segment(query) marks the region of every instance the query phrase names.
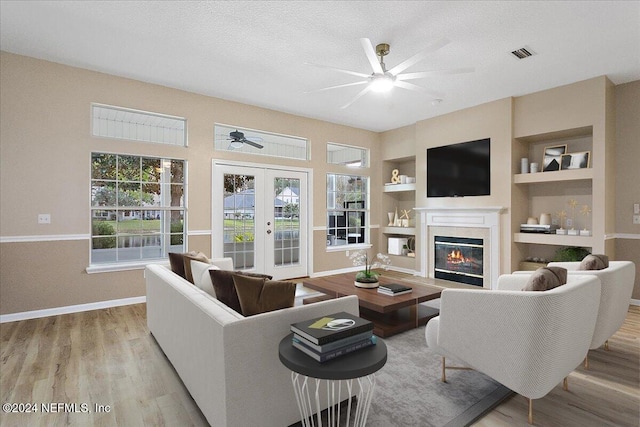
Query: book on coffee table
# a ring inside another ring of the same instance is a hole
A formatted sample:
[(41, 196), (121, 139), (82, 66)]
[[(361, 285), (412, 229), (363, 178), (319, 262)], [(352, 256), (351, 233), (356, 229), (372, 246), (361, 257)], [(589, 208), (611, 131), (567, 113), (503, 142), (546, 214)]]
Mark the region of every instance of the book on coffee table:
[(326, 316), (292, 324), (290, 328), (293, 333), (298, 335), (316, 345), (322, 345), (361, 333), (368, 331), (372, 331), (374, 326), (372, 322), (350, 314), (345, 312), (340, 312)]
[(412, 288), (408, 286), (395, 283), (389, 284), (381, 284), (378, 288), (378, 293), (386, 295), (395, 296), (410, 293), (412, 290)]

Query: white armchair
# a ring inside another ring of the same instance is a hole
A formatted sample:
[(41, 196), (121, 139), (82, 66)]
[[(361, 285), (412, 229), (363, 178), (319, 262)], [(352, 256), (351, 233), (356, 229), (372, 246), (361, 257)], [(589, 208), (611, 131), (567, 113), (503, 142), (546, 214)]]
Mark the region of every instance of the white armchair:
[[(595, 349), (605, 344), (605, 348), (608, 349), (608, 340), (622, 325), (627, 315), (635, 281), (635, 264), (630, 261), (610, 261), (608, 268), (600, 270), (577, 270), (581, 262), (553, 262), (548, 265), (566, 268), (570, 276), (577, 275), (591, 275), (597, 277), (601, 283), (601, 293), (597, 319), (594, 332), (589, 349)], [(585, 367), (588, 368), (588, 358), (585, 358)]]
[(520, 291), (528, 279), (528, 275), (504, 275), (499, 278), (496, 291), (456, 289), (447, 289), (442, 292), (440, 315), (430, 320), (425, 331), (427, 345), (443, 357), (443, 381), (445, 381), (446, 357), (452, 357), (472, 368), (485, 374), (529, 400), (529, 423), (533, 423), (532, 400), (543, 397), (563, 379), (566, 389), (566, 378), (584, 359), (588, 351), (595, 325), (600, 296), (600, 281), (594, 276), (569, 276), (567, 284), (544, 292)]

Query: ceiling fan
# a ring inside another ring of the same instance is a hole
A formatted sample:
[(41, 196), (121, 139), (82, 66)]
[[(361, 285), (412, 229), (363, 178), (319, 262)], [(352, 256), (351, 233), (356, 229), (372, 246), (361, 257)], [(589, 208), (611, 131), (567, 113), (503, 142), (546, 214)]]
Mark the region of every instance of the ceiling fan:
[(230, 143), (229, 148), (234, 149), (241, 148), (245, 143), (256, 148), (261, 149), (264, 147), (257, 142), (262, 142), (262, 137), (245, 137), (244, 133), (237, 130), (230, 132), (227, 139)]
[(317, 92), (340, 88), (366, 84), (367, 86), (346, 104), (341, 107), (343, 109), (347, 108), (364, 95), (370, 91), (379, 92), (385, 92), (395, 87), (404, 89), (421, 91), (437, 101), (441, 101), (442, 95), (406, 81), (437, 75), (466, 73), (473, 72), (475, 68), (466, 68), (426, 71), (402, 74), (403, 71), (424, 59), (428, 54), (437, 50), (448, 44), (449, 40), (445, 38), (439, 40), (387, 71), (384, 58), (390, 51), (390, 45), (385, 43), (378, 44), (374, 50), (372, 43), (368, 38), (361, 38), (360, 41), (366, 56), (373, 70), (372, 75), (318, 64), (308, 63), (307, 64), (363, 78), (361, 81), (333, 86), (307, 92), (308, 93)]

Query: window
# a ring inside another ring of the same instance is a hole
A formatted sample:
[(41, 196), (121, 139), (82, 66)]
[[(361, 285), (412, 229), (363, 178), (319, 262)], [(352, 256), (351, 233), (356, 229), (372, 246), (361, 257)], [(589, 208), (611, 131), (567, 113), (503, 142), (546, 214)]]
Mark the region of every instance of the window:
[(184, 218), (185, 214), (185, 161), (181, 160), (106, 153), (92, 153), (91, 168), (91, 222), (92, 226), (91, 241), (91, 265), (167, 258), (169, 252), (184, 252), (185, 234)]
[(327, 163), (343, 165), (356, 168), (363, 168), (368, 167), (369, 150), (364, 148), (356, 147), (333, 143), (327, 143)]
[(336, 174), (327, 174), (327, 246), (336, 246), (368, 243), (368, 226), (367, 222), (368, 212), (368, 177)]
[(167, 144), (171, 145), (186, 146), (186, 119), (172, 116), (98, 104), (92, 104), (92, 135), (102, 137)]
[(215, 136), (214, 141), (214, 149), (220, 151), (231, 151), (259, 155), (300, 160), (309, 160), (309, 153), (308, 140), (304, 138), (241, 128), (229, 125), (215, 124), (214, 129)]

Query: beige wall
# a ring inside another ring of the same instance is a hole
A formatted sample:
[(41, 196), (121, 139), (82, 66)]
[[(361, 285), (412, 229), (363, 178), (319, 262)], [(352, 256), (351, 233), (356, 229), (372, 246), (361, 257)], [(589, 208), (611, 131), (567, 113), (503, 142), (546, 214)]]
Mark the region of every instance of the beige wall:
[[(271, 163), (313, 169), (313, 227), (326, 226), (326, 172), (353, 173), (353, 169), (335, 165), (326, 165), (326, 142), (331, 141), (370, 148), (372, 165), (380, 164), (379, 134), (375, 133), (118, 77), (2, 52), (0, 58), (0, 147), (1, 151), (0, 234), (5, 242), (0, 245), (0, 314), (5, 314), (145, 295), (142, 271), (88, 274), (84, 270), (89, 264), (90, 152), (103, 151), (181, 158), (188, 161), (188, 230), (211, 230), (211, 163), (214, 158), (256, 163)], [(94, 102), (185, 117), (188, 122), (189, 146), (185, 148), (91, 137), (89, 105)], [(275, 160), (262, 156), (215, 152), (213, 148), (214, 122), (309, 138), (312, 161)], [(325, 231), (314, 231), (314, 271), (352, 267), (344, 253), (327, 254)], [(189, 249), (211, 254), (210, 236), (189, 236)], [(381, 178), (370, 169), (363, 169), (362, 175), (372, 175), (371, 189), (381, 188)], [(37, 216), (41, 213), (51, 213), (51, 225), (37, 225)], [(35, 240), (50, 239), (54, 241), (12, 242), (16, 237), (35, 236)], [(375, 200), (372, 204), (372, 218), (380, 217)], [(377, 243), (377, 234), (373, 232), (372, 241)]]
[[(508, 98), (462, 110), (434, 118), (418, 122), (416, 128), (416, 207), (502, 207), (506, 210), (502, 213), (501, 273), (511, 272), (511, 234), (510, 227), (511, 209), (511, 190), (510, 186), (512, 173), (511, 158), (512, 114), (512, 98)], [(491, 195), (459, 198), (426, 198), (426, 148), (463, 142), (491, 137)], [(418, 230), (421, 234), (425, 230)], [(417, 256), (423, 255), (418, 252)]]
[[(325, 236), (326, 172), (353, 173), (351, 168), (326, 164), (325, 144), (329, 141), (371, 148), (371, 167), (361, 172), (371, 177), (371, 240), (376, 247), (381, 238), (378, 227), (387, 217), (379, 202), (385, 178), (379, 171), (382, 160), (415, 156), (417, 185), (415, 207), (502, 206), (508, 208), (504, 215), (502, 272), (508, 272), (512, 259), (520, 257), (511, 241), (511, 222), (521, 220), (514, 217), (513, 199), (519, 196), (510, 184), (518, 166), (513, 160), (512, 138), (570, 127), (594, 126), (594, 145), (605, 138), (606, 123), (615, 119), (618, 143), (615, 168), (617, 179), (617, 222), (615, 232), (636, 237), (616, 240), (617, 259), (632, 259), (640, 266), (639, 226), (631, 224), (632, 202), (640, 202), (637, 186), (627, 184), (639, 182), (640, 134), (640, 113), (637, 101), (640, 97), (640, 81), (616, 87), (615, 96), (607, 94), (608, 80), (600, 78), (514, 99), (510, 98), (459, 111), (379, 134), (159, 86), (1, 52), (0, 63), (0, 234), (5, 242), (0, 244), (0, 314), (5, 314), (139, 296), (145, 293), (141, 270), (88, 275), (84, 270), (89, 265), (89, 163), (92, 150), (184, 158), (189, 164), (188, 231), (211, 230), (211, 163), (213, 158), (256, 163), (273, 163), (313, 169), (313, 272), (352, 267), (344, 252), (327, 253)], [(426, 199), (425, 148), (487, 137), (492, 139), (492, 196), (455, 199)], [(90, 136), (90, 102), (95, 102), (187, 117), (189, 130), (189, 148), (103, 139)], [(213, 151), (213, 127), (216, 122), (309, 138), (312, 161), (270, 160), (266, 157)], [(189, 249), (210, 253), (210, 235), (189, 236)], [(37, 225), (38, 213), (51, 213), (51, 225)], [(34, 242), (10, 242), (17, 237), (36, 236)], [(584, 107), (597, 118), (585, 119)], [(640, 287), (637, 283), (633, 298), (640, 299)], [(615, 102), (617, 116), (609, 111)], [(528, 121), (518, 120), (527, 111)], [(611, 182), (610, 176), (601, 176), (604, 182)]]
[(617, 113), (616, 130), (617, 147), (616, 162), (616, 233), (625, 237), (616, 239), (616, 258), (622, 260), (632, 260), (636, 265), (636, 281), (633, 295), (634, 299), (640, 300), (640, 225), (632, 223), (633, 203), (640, 203), (640, 80), (616, 86), (616, 109)]

